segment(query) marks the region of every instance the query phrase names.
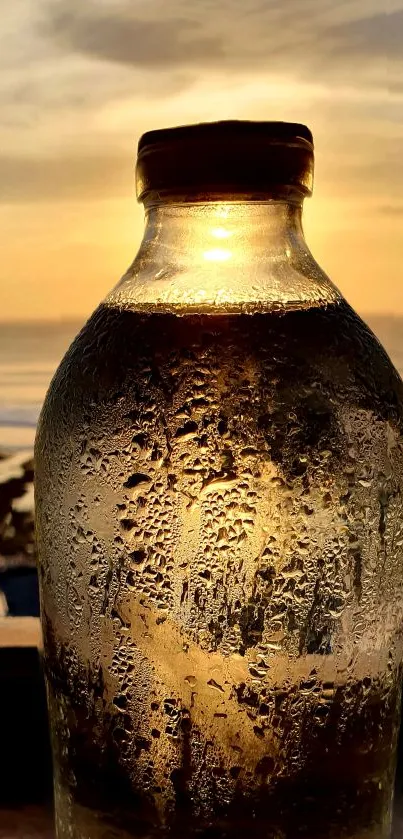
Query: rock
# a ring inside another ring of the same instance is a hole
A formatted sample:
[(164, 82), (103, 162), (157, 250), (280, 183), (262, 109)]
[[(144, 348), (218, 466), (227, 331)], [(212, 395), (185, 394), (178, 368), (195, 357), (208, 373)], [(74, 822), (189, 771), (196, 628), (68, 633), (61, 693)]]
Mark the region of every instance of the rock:
[(6, 598), (3, 592), (0, 589), (0, 618), (4, 617), (7, 615), (8, 611), (8, 606)]
[(26, 478), (27, 471), (33, 471), (33, 459), (31, 450), (23, 450), (7, 457), (3, 454), (0, 460), (0, 484), (3, 485), (13, 480), (17, 480)]
[(34, 534), (34, 464), (31, 450), (24, 450), (6, 457), (0, 455), (0, 571), (12, 568), (28, 566), (32, 567), (36, 565)]
[(12, 501), (12, 509), (19, 513), (29, 513), (33, 514), (34, 510), (34, 484), (33, 483), (26, 485), (26, 490), (23, 496), (17, 498)]

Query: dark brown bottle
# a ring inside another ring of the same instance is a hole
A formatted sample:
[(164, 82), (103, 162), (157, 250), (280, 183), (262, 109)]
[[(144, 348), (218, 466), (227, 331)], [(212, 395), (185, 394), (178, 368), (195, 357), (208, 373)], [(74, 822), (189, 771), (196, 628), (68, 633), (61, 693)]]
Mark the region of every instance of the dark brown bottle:
[(292, 124), (219, 123), (150, 133), (139, 143), (138, 192), (146, 206), (147, 226), (139, 253), (126, 275), (81, 331), (55, 376), (43, 410), (36, 446), (38, 530), (42, 585), (42, 610), (53, 739), (58, 839), (202, 839), (388, 839), (400, 706), (402, 603), (402, 383), (378, 342), (315, 263), (302, 236), (301, 202), (312, 186), (312, 144), (308, 128)]

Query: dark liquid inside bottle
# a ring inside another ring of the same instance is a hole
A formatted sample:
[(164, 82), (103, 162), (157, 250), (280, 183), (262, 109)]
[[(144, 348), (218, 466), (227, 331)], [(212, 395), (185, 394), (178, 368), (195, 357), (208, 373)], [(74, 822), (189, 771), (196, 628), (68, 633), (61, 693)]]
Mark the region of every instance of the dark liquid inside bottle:
[[(396, 542), (401, 452), (395, 441), (401, 418), (401, 383), (379, 345), (346, 304), (323, 308), (256, 314), (149, 314), (100, 308), (75, 342), (54, 381), (38, 442), (49, 451), (42, 479), (54, 483), (55, 509), (67, 504), (70, 485), (79, 499), (69, 507), (69, 533), (58, 533), (57, 514), (40, 525), (52, 529), (62, 557), (57, 594), (49, 583), (56, 571), (43, 561), (45, 636), (55, 746), (56, 790), (60, 800), (58, 836), (62, 838), (245, 839), (384, 839), (388, 837), (394, 765), (390, 757), (396, 743), (400, 694), (397, 612), (386, 617), (384, 606), (391, 588), (400, 584)], [(52, 451), (59, 454), (57, 482), (52, 473)]]

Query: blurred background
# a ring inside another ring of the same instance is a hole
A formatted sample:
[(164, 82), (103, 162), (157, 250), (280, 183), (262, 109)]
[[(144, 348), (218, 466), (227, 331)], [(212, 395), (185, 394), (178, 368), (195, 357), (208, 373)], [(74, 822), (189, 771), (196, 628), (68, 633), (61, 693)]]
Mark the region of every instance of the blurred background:
[[(2, 257), (0, 271), (0, 645), (0, 837), (53, 835), (36, 806), (50, 799), (50, 769), (44, 694), (37, 649), (40, 644), (33, 522), (33, 442), (38, 414), (52, 374), (79, 327), (133, 259), (142, 233), (142, 213), (134, 197), (134, 164), (138, 137), (146, 130), (185, 123), (229, 118), (291, 120), (309, 124), (316, 143), (316, 180), (313, 199), (305, 203), (305, 234), (315, 257), (384, 343), (398, 369), (403, 373), (403, 298), (401, 287), (403, 200), (403, 50), (403, 0), (389, 0), (387, 11), (374, 0), (126, 0), (4, 0), (0, 36), (0, 232)], [(25, 812), (25, 833), (21, 834), (21, 812)]]

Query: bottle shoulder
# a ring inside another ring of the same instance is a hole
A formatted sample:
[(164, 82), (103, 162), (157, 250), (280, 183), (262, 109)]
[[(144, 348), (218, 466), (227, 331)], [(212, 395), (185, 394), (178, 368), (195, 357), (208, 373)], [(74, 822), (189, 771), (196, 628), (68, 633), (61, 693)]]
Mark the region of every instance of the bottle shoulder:
[(254, 251), (250, 259), (245, 251), (233, 252), (224, 244), (204, 251), (195, 258), (179, 260), (175, 253), (175, 259), (161, 249), (148, 251), (147, 243), (143, 244), (133, 263), (105, 299), (107, 306), (147, 311), (194, 312), (256, 312), (289, 311), (296, 309), (331, 305), (343, 299), (340, 292), (314, 259), (305, 242), (301, 240), (274, 253)]
[(308, 383), (316, 381), (333, 393), (335, 399), (348, 398), (379, 406), (393, 399), (397, 413), (403, 411), (403, 383), (384, 349), (370, 329), (340, 296), (337, 303), (313, 307), (303, 305), (291, 310), (281, 310), (229, 313), (225, 310), (190, 312), (185, 309), (175, 311), (132, 309), (101, 305), (82, 329), (63, 360), (53, 380), (48, 398), (67, 393), (89, 399), (91, 394), (123, 393), (129, 386), (131, 377), (140, 381), (151, 377), (150, 369), (159, 370), (160, 379), (175, 380), (173, 370), (182, 367), (191, 376), (191, 358), (197, 375), (198, 366), (211, 364), (212, 374), (216, 375), (219, 367), (226, 371), (235, 359), (248, 359), (255, 371), (271, 370), (278, 380), (279, 387), (285, 387), (295, 380), (295, 386), (308, 387)]

